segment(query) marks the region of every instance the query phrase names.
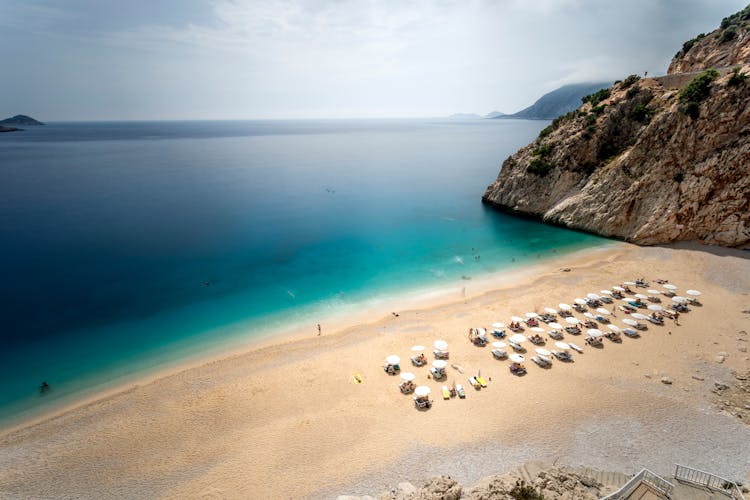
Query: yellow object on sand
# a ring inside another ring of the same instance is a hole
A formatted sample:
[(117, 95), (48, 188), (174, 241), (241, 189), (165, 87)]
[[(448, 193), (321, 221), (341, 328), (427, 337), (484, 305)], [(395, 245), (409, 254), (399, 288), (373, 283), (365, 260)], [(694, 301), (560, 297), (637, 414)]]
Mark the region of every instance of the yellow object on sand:
[(479, 376), (476, 376), (475, 378), (479, 383), (482, 387), (487, 387), (487, 384), (483, 377)]
[(361, 374), (357, 373), (353, 373), (352, 376), (353, 382), (356, 384), (362, 384), (363, 382), (363, 378)]
[(449, 389), (445, 386), (443, 386), (442, 389), (442, 395), (444, 399), (450, 399), (450, 393)]

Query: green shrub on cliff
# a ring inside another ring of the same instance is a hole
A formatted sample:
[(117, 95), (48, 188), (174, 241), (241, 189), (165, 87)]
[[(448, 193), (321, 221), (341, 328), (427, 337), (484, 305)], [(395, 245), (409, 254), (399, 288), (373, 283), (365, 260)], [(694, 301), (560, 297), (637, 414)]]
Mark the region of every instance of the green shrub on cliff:
[(601, 89), (594, 93), (586, 96), (582, 97), (582, 102), (585, 103), (589, 102), (592, 106), (596, 106), (603, 100), (607, 99), (610, 95), (610, 88)]
[(740, 67), (735, 67), (732, 71), (731, 75), (727, 83), (731, 86), (735, 86), (739, 85), (747, 80), (748, 76), (745, 72), (741, 72)]
[(703, 101), (710, 93), (712, 83), (719, 75), (718, 71), (713, 69), (709, 69), (696, 76), (689, 84), (680, 91), (679, 100), (683, 105), (682, 111), (693, 118), (697, 118), (699, 113), (699, 103)]
[(719, 43), (725, 43), (734, 39), (737, 37), (737, 31), (735, 26), (730, 26), (722, 32), (719, 38)]
[(545, 177), (554, 167), (554, 165), (538, 157), (532, 160), (527, 168), (527, 171), (540, 177)]
[(640, 80), (640, 76), (639, 76), (635, 74), (631, 74), (620, 83), (620, 87), (621, 89), (625, 89), (631, 86)]
[(649, 120), (653, 114), (653, 110), (646, 105), (642, 104), (637, 104), (632, 110), (630, 114), (631, 118), (637, 121), (641, 122), (645, 122)]

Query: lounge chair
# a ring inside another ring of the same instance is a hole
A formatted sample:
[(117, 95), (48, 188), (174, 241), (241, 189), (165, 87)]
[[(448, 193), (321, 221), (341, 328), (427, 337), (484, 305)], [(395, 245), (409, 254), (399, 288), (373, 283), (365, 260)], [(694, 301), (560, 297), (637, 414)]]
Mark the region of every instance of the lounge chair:
[(506, 336), (506, 334), (505, 330), (500, 330), (494, 329), (496, 330), (492, 330), (491, 334), (497, 338), (502, 338)]
[(619, 309), (627, 314), (630, 314), (637, 311), (638, 310), (634, 307), (633, 307), (626, 305), (621, 305), (617, 307)]
[(494, 349), (491, 351), (493, 356), (494, 357), (499, 360), (507, 358), (508, 355), (504, 350), (500, 349)]
[(567, 326), (566, 328), (565, 326), (565, 331), (570, 334), (575, 335), (579, 335), (581, 332), (580, 328), (579, 328), (575, 326)]
[(530, 359), (534, 362), (539, 366), (543, 368), (547, 368), (551, 366), (551, 362), (547, 359), (545, 357), (539, 356), (534, 356)]
[(435, 380), (439, 380), (445, 377), (447, 375), (446, 374), (445, 370), (440, 368), (432, 367), (430, 371), (432, 375)]
[(436, 350), (432, 351), (436, 359), (449, 359), (449, 351), (441, 351), (436, 349)]
[(573, 359), (572, 358), (569, 352), (565, 351), (553, 351), (553, 355), (558, 359), (562, 361), (570, 361)]
[(552, 331), (548, 332), (549, 337), (555, 340), (562, 340), (564, 336), (563, 335), (562, 333), (556, 330), (550, 330)]
[(588, 319), (583, 322), (584, 327), (585, 327), (588, 329), (593, 329), (598, 328), (598, 327), (597, 323), (589, 319)]
[(568, 342), (568, 344), (571, 348), (579, 353), (583, 353), (583, 349), (579, 346), (576, 346), (578, 345), (571, 342)]
[(481, 385), (482, 388), (487, 387), (487, 384), (485, 380), (481, 375), (478, 375), (474, 377), (477, 382)]
[(456, 390), (459, 398), (464, 399), (465, 397), (465, 392), (463, 386), (459, 384), (456, 384)]
[(508, 344), (515, 350), (521, 352), (525, 351), (521, 344), (519, 344), (510, 340), (507, 340)]
[(663, 318), (660, 318), (648, 317), (648, 321), (656, 325), (663, 326), (664, 324), (664, 322)]
[(481, 384), (477, 381), (475, 377), (468, 377), (468, 380), (473, 387), (477, 390), (481, 389)]
[(529, 341), (536, 345), (541, 345), (545, 343), (544, 339), (539, 335), (538, 334), (534, 334), (527, 337)]
[(451, 395), (449, 390), (447, 386), (443, 385), (441, 389), (441, 392), (444, 400), (447, 400), (451, 398)]
[(600, 296), (600, 301), (604, 303), (611, 304), (613, 301), (611, 297), (603, 296), (601, 298)]
[(527, 373), (525, 366), (522, 364), (513, 363), (510, 365), (510, 369), (511, 373), (518, 376), (523, 375)]
[(405, 381), (398, 386), (403, 394), (409, 394), (413, 392), (415, 388), (414, 384), (413, 383), (409, 381)]
[(419, 367), (424, 366), (427, 362), (427, 361), (424, 355), (420, 354), (421, 355), (413, 356), (410, 358), (413, 365)]
[(622, 331), (625, 335), (632, 338), (636, 338), (640, 337), (640, 334), (635, 330), (631, 328), (623, 328)]
[(616, 332), (611, 331), (606, 333), (603, 335), (606, 337), (611, 341), (614, 342), (621, 342), (621, 338), (620, 334)]
[(432, 406), (432, 401), (425, 397), (414, 397), (415, 406), (419, 409), (428, 409)]
[(610, 322), (610, 320), (604, 316), (598, 315), (595, 317), (597, 322), (605, 324), (609, 324)]
[(573, 304), (573, 306), (572, 306), (576, 311), (581, 313), (586, 311), (587, 310), (586, 306), (579, 304)]
[(593, 347), (599, 347), (603, 346), (601, 339), (598, 337), (592, 337), (590, 336), (585, 339), (586, 344), (587, 344)]

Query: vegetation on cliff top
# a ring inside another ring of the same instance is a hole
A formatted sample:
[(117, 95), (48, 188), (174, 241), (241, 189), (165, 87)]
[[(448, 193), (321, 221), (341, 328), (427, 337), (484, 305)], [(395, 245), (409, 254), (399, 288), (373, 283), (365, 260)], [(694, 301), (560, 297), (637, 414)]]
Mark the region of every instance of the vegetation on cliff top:
[(711, 89), (711, 84), (719, 75), (718, 71), (713, 69), (709, 69), (696, 76), (691, 82), (680, 91), (679, 97), (679, 101), (683, 104), (682, 111), (689, 116), (694, 119), (698, 118), (699, 114), (699, 104), (709, 96)]

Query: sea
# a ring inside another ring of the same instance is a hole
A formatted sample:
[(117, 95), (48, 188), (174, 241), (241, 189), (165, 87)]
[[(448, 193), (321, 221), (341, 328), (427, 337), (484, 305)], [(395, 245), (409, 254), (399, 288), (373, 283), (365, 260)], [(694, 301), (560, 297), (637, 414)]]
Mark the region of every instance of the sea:
[[(88, 122), (51, 123), (0, 137), (0, 426), (22, 423), (39, 414), (136, 377), (294, 327), (313, 336), (326, 317), (366, 310), (383, 300), (518, 269), (567, 252), (609, 244), (605, 239), (500, 213), (480, 202), (486, 186), (496, 178), (503, 160), (536, 136), (549, 122), (517, 120), (373, 119), (335, 120)], [(39, 391), (43, 381), (50, 390)]]

